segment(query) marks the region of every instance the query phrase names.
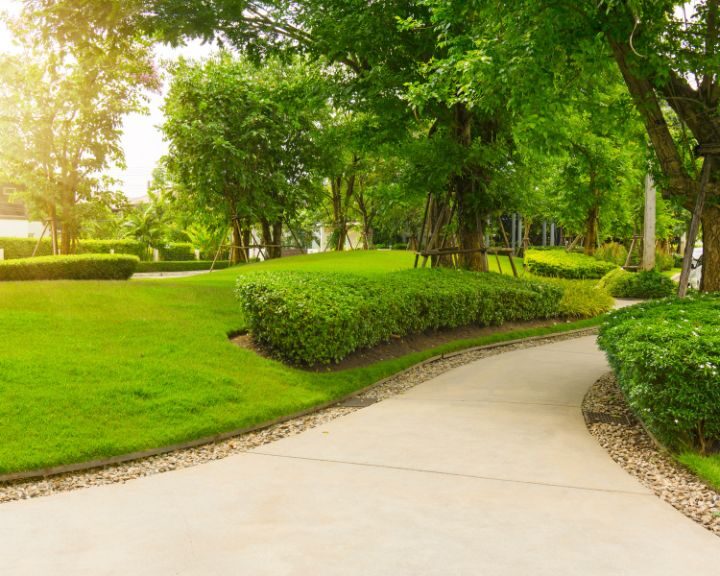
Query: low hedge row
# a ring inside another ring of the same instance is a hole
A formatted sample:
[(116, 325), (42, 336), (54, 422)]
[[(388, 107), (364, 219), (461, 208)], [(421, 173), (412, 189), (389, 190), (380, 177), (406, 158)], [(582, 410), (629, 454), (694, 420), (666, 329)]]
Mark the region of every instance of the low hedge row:
[(601, 260), (582, 254), (567, 251), (562, 248), (551, 250), (540, 250), (530, 249), (525, 252), (525, 263), (529, 271), (540, 276), (576, 279), (598, 279), (617, 267), (615, 264)]
[[(136, 272), (140, 273), (163, 272), (174, 272), (187, 271), (208, 270), (212, 267), (212, 260), (194, 261), (170, 261), (148, 262), (139, 262)], [(213, 269), (224, 269), (230, 266), (230, 261), (216, 261)]]
[[(143, 258), (147, 256), (143, 245), (136, 240), (79, 240), (76, 248), (77, 254), (110, 254), (112, 250), (117, 254), (130, 254)], [(30, 238), (20, 238), (0, 237), (0, 248), (4, 250), (4, 258), (8, 260), (32, 257), (33, 252), (39, 240)], [(35, 256), (48, 256), (52, 254), (52, 246), (50, 238), (43, 238)]]
[(490, 273), (481, 274), (461, 271), (432, 269), (402, 271), (374, 277), (337, 273), (278, 272), (243, 276), (237, 279), (237, 293), (254, 337), (290, 361), (305, 364), (337, 362), (354, 351), (372, 346), (390, 339), (428, 330), (473, 325), (499, 325), (506, 321), (546, 318), (556, 316), (563, 288), (541, 282), (528, 281)]
[(598, 287), (605, 290), (612, 296), (618, 298), (630, 298), (651, 299), (668, 297), (676, 293), (676, 285), (670, 278), (654, 270), (652, 271), (628, 272), (622, 269), (617, 269), (610, 272), (599, 281)]
[(47, 256), (23, 259), (0, 261), (0, 281), (56, 280), (61, 279), (86, 280), (94, 279), (109, 280), (126, 280), (134, 273), (138, 263), (138, 256), (126, 255), (85, 254), (68, 256)]
[(690, 446), (705, 452), (720, 443), (720, 294), (693, 296), (682, 300), (675, 298), (645, 303), (612, 313), (601, 328), (598, 342), (607, 355), (629, 404), (635, 412), (657, 436), (672, 448), (681, 449)]

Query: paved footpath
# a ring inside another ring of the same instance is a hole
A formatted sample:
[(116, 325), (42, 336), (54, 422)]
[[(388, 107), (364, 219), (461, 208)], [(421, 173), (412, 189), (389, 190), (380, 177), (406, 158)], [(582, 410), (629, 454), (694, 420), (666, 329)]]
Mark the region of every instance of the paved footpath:
[(9, 576), (31, 575), (334, 575), (613, 576), (719, 574), (720, 540), (651, 494), (611, 460), (586, 430), (579, 406), (586, 390), (608, 367), (592, 336), (493, 356), (450, 371), (407, 392), (307, 432), (238, 456), (126, 483), (0, 505), (0, 570)]

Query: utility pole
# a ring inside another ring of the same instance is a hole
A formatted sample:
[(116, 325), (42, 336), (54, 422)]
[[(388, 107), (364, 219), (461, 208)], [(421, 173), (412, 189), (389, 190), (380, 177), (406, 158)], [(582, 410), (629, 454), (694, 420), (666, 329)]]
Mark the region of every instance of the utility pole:
[(656, 191), (652, 175), (648, 173), (645, 178), (645, 196), (644, 219), (643, 253), (642, 264), (642, 268), (649, 271), (654, 269), (655, 265), (656, 229)]

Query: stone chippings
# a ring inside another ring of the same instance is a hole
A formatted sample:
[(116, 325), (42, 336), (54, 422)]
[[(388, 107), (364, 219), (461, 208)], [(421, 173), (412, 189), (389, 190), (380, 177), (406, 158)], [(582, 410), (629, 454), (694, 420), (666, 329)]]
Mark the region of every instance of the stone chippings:
[[(61, 474), (39, 479), (0, 483), (0, 503), (49, 495), (56, 493), (115, 483), (124, 483), (131, 480), (151, 475), (194, 466), (248, 451), (268, 443), (303, 432), (360, 409), (355, 407), (332, 406), (312, 413), (229, 439), (198, 447), (178, 450), (169, 453), (84, 471)], [(413, 367), (357, 395), (359, 398), (380, 401), (396, 395), (449, 370), (480, 359), (515, 350), (532, 347), (593, 334), (596, 329), (589, 329), (578, 333), (558, 335), (491, 348), (472, 350)]]
[(598, 423), (587, 424), (589, 431), (607, 451), (612, 459), (659, 497), (690, 518), (720, 537), (720, 494), (708, 486), (674, 460), (671, 455), (658, 447), (638, 421), (634, 418), (619, 389), (613, 373), (607, 373), (590, 388), (583, 402), (583, 412), (597, 412), (618, 416), (630, 415), (633, 425)]

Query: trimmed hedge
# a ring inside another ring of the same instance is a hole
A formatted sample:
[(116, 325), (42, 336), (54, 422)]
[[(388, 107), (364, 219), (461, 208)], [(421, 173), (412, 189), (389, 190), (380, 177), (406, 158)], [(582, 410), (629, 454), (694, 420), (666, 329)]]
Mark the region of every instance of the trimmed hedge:
[(583, 254), (568, 252), (561, 248), (553, 250), (542, 250), (530, 249), (525, 252), (525, 263), (529, 271), (540, 276), (575, 279), (598, 279), (617, 267), (615, 264), (597, 259)]
[(634, 411), (658, 437), (671, 447), (679, 449), (689, 446), (705, 451), (715, 444), (720, 443), (720, 294), (704, 294), (681, 299), (675, 298), (641, 304), (612, 313), (602, 326), (598, 342), (607, 355), (629, 404)]
[(662, 298), (674, 295), (676, 291), (676, 285), (671, 279), (656, 271), (642, 271), (635, 273), (626, 271), (622, 269), (616, 269), (604, 276), (598, 283), (598, 287), (605, 290), (615, 298), (634, 298), (647, 299)]
[(125, 280), (132, 276), (138, 264), (137, 256), (126, 255), (86, 254), (67, 256), (48, 256), (14, 260), (0, 261), (0, 281), (55, 280), (64, 279), (87, 280), (91, 279), (114, 280)]
[[(192, 261), (171, 261), (149, 262), (139, 262), (136, 272), (140, 273), (163, 272), (196, 271), (197, 270), (209, 270), (212, 264), (211, 260), (198, 261), (194, 260)], [(230, 266), (230, 261), (216, 261), (213, 269), (224, 269)]]
[[(110, 254), (112, 249), (117, 254), (131, 254), (142, 258), (146, 257), (145, 249), (142, 244), (134, 240), (85, 240), (78, 240), (77, 249), (77, 254)], [(1, 237), (0, 242), (0, 248), (5, 249), (5, 259), (8, 260), (31, 257), (38, 241), (32, 238), (19, 238)], [(52, 254), (52, 244), (50, 238), (43, 238), (38, 249), (37, 256), (48, 256)]]
[(547, 283), (523, 280), (492, 273), (479, 273), (433, 269), (429, 270), (407, 270), (374, 277), (337, 273), (278, 272), (240, 276), (237, 281), (237, 293), (255, 338), (290, 361), (306, 364), (337, 362), (352, 352), (398, 337), (430, 330), (472, 325), (499, 325), (506, 321), (529, 320), (556, 316), (563, 289)]
[(163, 245), (158, 248), (160, 259), (164, 261), (187, 261), (196, 259), (192, 243), (171, 242)]

